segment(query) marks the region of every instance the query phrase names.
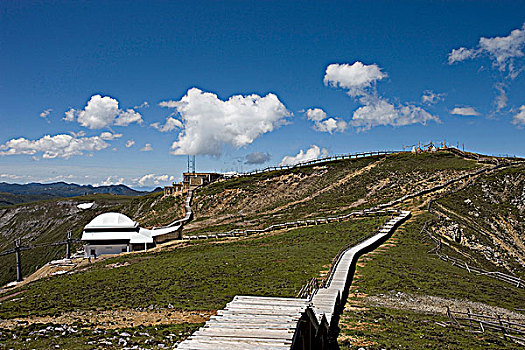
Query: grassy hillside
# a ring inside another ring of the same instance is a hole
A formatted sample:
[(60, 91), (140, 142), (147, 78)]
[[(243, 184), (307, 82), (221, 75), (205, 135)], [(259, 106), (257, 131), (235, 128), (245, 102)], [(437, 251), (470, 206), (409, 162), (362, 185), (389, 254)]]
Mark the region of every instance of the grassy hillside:
[[(111, 211), (124, 213), (146, 227), (160, 225), (168, 223), (183, 215), (182, 197), (161, 200), (162, 193), (155, 193), (149, 195), (137, 197), (121, 196), (106, 194), (99, 194), (56, 200), (51, 200), (0, 208), (0, 231), (2, 239), (0, 241), (0, 251), (4, 251), (13, 247), (13, 243), (16, 238), (21, 238), (23, 245), (35, 245), (66, 240), (68, 230), (72, 231), (73, 238), (80, 239), (83, 227), (96, 216), (102, 213)], [(65, 257), (65, 246), (50, 247), (22, 251), (23, 273), (26, 276), (51, 260)], [(12, 255), (0, 257), (0, 286), (16, 278), (15, 257)], [(92, 209), (84, 210), (77, 208), (78, 203), (94, 202)]]
[(484, 175), (474, 180), (472, 184), (459, 191), (450, 194), (438, 200), (433, 210), (440, 217), (433, 228), (436, 235), (444, 240), (449, 251), (460, 251), (468, 248), (468, 255), (463, 254), (459, 257), (475, 265), (486, 267), (488, 262), (497, 265), (493, 269), (525, 278), (525, 202), (525, 163), (517, 166), (493, 173)]
[[(123, 348), (120, 333), (125, 332), (128, 343), (148, 347), (161, 343), (169, 346), (195, 329), (215, 310), (221, 308), (236, 294), (293, 296), (309, 278), (325, 274), (331, 260), (344, 244), (361, 239), (377, 228), (385, 218), (366, 218), (241, 238), (179, 242), (166, 248), (145, 253), (135, 253), (84, 265), (72, 273), (35, 282), (22, 288), (21, 293), (0, 301), (0, 317), (5, 327), (0, 338), (15, 348), (44, 348), (57, 344), (71, 348), (94, 347)], [(471, 334), (466, 328), (444, 327), (446, 306), (458, 311), (473, 310), (525, 318), (517, 309), (523, 308), (524, 290), (486, 276), (472, 274), (429, 253), (435, 245), (422, 230), (424, 223), (435, 236), (443, 241), (443, 253), (460, 257), (491, 271), (502, 271), (519, 275), (523, 270), (523, 214), (525, 170), (523, 165), (483, 174), (468, 181), (457, 182), (445, 190), (406, 201), (399, 206), (412, 211), (413, 217), (397, 231), (385, 246), (363, 257), (358, 264), (357, 273), (345, 311), (341, 318), (339, 342), (341, 349), (376, 348), (401, 348), (412, 349), (435, 348), (513, 348), (516, 344), (497, 333)], [(403, 154), (338, 161), (217, 182), (198, 191), (194, 199), (195, 220), (186, 228), (185, 233), (227, 230), (236, 227), (264, 227), (272, 223), (347, 212), (387, 202), (403, 195), (442, 184), (450, 179), (488, 166), (445, 152), (432, 154)], [(182, 215), (182, 197), (161, 200), (158, 194), (102, 204), (99, 211), (120, 211), (145, 225), (164, 224)], [(51, 324), (75, 326), (84, 331), (55, 338), (51, 342), (35, 334)], [(91, 315), (111, 312), (115, 320), (127, 319), (129, 324), (107, 322), (103, 325)], [(431, 213), (426, 210), (428, 198), (435, 198)], [(32, 208), (23, 206), (29, 221)], [(169, 318), (169, 327), (160, 322)]]
[(216, 183), (198, 191), (194, 201), (195, 219), (187, 228), (186, 233), (215, 230), (228, 230), (241, 225), (258, 228), (265, 224), (282, 222), (298, 218), (332, 214), (351, 211), (357, 208), (364, 208), (387, 202), (402, 195), (440, 184), (454, 177), (482, 167), (474, 161), (463, 159), (447, 152), (440, 152), (433, 154), (426, 153), (417, 155), (406, 153), (371, 157), (353, 160), (339, 160), (311, 166), (265, 173)]

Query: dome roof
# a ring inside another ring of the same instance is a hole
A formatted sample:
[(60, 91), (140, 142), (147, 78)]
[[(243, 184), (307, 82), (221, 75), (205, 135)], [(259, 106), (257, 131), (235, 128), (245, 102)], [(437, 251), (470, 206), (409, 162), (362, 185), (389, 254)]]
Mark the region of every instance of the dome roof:
[(108, 213), (104, 213), (94, 218), (90, 223), (85, 226), (85, 229), (102, 228), (136, 228), (139, 224), (123, 214), (112, 212)]

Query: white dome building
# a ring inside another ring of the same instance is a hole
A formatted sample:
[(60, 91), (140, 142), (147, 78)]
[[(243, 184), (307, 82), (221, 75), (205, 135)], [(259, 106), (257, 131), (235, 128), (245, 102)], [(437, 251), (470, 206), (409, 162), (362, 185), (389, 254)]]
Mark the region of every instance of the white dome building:
[(180, 238), (180, 230), (181, 226), (176, 226), (149, 230), (139, 227), (139, 224), (123, 214), (112, 212), (99, 215), (84, 227), (82, 239), (85, 243), (84, 247), (85, 257), (94, 257), (106, 254), (121, 254), (119, 253), (141, 250), (146, 250), (153, 247), (158, 243)]

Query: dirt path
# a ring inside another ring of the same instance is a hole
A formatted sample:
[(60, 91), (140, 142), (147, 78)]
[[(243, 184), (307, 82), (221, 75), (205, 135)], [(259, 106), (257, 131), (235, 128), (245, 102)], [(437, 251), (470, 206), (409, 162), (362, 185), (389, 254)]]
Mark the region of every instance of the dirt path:
[(144, 311), (132, 309), (119, 309), (115, 310), (93, 311), (76, 311), (63, 314), (59, 316), (36, 316), (4, 320), (0, 320), (0, 328), (12, 329), (18, 326), (26, 326), (32, 324), (40, 323), (45, 324), (49, 323), (65, 325), (71, 325), (80, 323), (84, 325), (94, 325), (99, 328), (106, 329), (113, 329), (130, 327), (175, 324), (187, 322), (190, 323), (201, 323), (207, 321), (217, 311), (185, 311), (169, 309), (156, 309)]
[(329, 191), (344, 184), (353, 178), (371, 170), (371, 169), (375, 167), (385, 159), (383, 158), (358, 170), (347, 175), (343, 178), (336, 182), (328, 186), (317, 192), (302, 199), (291, 202), (279, 207), (273, 209), (267, 212), (269, 214), (275, 213), (283, 210), (295, 205), (310, 201), (314, 199), (320, 195)]

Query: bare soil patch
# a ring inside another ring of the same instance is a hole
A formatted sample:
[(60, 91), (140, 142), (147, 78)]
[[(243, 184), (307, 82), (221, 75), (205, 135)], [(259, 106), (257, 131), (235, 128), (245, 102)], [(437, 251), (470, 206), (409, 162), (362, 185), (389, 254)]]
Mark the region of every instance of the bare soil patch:
[(80, 323), (90, 325), (95, 325), (99, 328), (106, 329), (114, 329), (141, 326), (149, 326), (188, 323), (199, 323), (206, 322), (217, 311), (186, 311), (167, 309), (157, 309), (144, 311), (132, 309), (119, 309), (115, 310), (93, 311), (75, 311), (56, 316), (25, 317), (6, 320), (0, 320), (0, 328), (12, 329), (18, 326), (39, 323), (45, 324), (50, 323), (56, 324), (71, 325)]

